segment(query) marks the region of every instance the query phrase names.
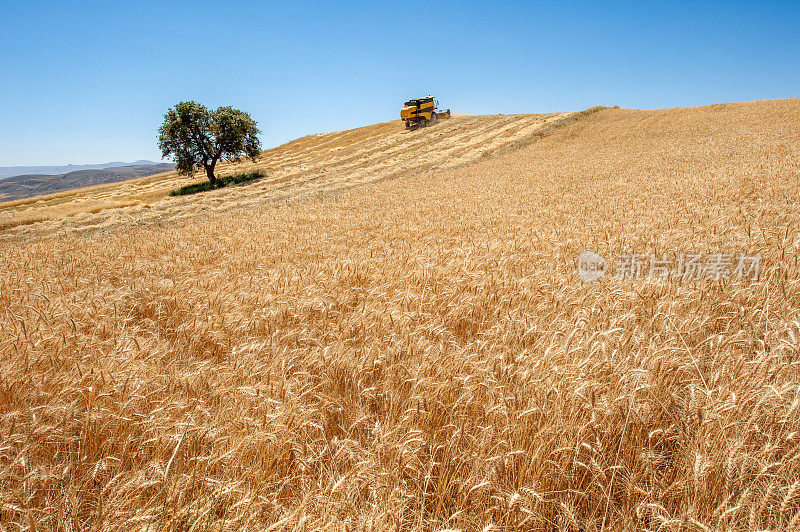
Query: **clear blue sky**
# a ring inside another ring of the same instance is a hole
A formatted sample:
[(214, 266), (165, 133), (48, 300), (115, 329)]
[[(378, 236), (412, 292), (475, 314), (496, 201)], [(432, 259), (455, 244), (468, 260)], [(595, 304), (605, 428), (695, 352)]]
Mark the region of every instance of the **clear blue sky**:
[(595, 2), (307, 2), (228, 1), (40, 2), (0, 0), (0, 166), (106, 162), (111, 160), (160, 159), (155, 134), (166, 110), (179, 101), (193, 99), (211, 107), (230, 105), (248, 111), (259, 124), (265, 149), (306, 134), (339, 130), (397, 118), (403, 100), (430, 93), (456, 113), (518, 113), (575, 110), (598, 104), (643, 108), (702, 105), (710, 103), (800, 96), (800, 2)]

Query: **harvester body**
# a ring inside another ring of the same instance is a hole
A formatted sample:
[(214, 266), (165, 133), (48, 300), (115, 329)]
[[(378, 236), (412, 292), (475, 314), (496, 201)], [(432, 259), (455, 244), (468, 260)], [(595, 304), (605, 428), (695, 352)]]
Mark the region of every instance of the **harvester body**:
[(430, 124), (440, 119), (446, 119), (451, 117), (450, 110), (440, 111), (436, 109), (438, 102), (431, 96), (427, 96), (423, 98), (412, 99), (406, 102), (401, 110), (401, 119), (405, 122), (406, 128), (413, 128)]

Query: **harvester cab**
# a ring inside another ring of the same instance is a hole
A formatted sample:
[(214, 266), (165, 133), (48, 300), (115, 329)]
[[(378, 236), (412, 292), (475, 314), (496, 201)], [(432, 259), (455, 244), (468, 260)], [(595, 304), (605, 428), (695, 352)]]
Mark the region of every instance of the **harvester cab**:
[(406, 128), (410, 129), (428, 125), (433, 123), (440, 119), (446, 119), (451, 117), (450, 109), (443, 111), (437, 110), (438, 102), (430, 95), (423, 98), (414, 99), (407, 101), (401, 111), (401, 118), (405, 123)]

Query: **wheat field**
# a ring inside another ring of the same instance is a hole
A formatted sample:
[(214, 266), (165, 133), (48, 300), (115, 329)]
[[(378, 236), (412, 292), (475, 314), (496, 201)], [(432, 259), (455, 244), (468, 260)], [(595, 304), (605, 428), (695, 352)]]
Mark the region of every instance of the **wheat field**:
[[(236, 163), (224, 161), (217, 166), (218, 176), (257, 170), (267, 174), (266, 178), (247, 187), (237, 187), (183, 199), (166, 196), (169, 192), (187, 183), (187, 179), (170, 172), (113, 184), (78, 189), (45, 196), (0, 203), (0, 228), (4, 237), (38, 235), (107, 234), (125, 226), (151, 226), (166, 221), (172, 224), (200, 213), (227, 211), (233, 207), (258, 209), (267, 203), (294, 201), (307, 198), (324, 196), (347, 189), (436, 169), (452, 168), (469, 164), (481, 158), (531, 142), (550, 130), (578, 117), (581, 113), (554, 113), (533, 115), (500, 115), (480, 116), (458, 115), (434, 127), (408, 132), (396, 121), (340, 132), (307, 136), (262, 153), (258, 160)], [(205, 176), (198, 175), (188, 183), (205, 181)]]
[[(800, 530), (800, 102), (793, 99), (658, 110), (600, 109), (578, 114), (460, 117), (408, 134), (397, 121), (334, 134), (310, 136), (264, 153), (255, 165), (270, 172), (260, 182), (188, 198), (164, 197), (181, 180), (165, 175), (0, 207), (0, 391), (0, 524), (13, 530)], [(585, 248), (609, 258), (624, 253), (744, 252), (762, 257), (759, 280), (618, 280), (608, 277), (584, 285), (576, 274), (574, 257)]]

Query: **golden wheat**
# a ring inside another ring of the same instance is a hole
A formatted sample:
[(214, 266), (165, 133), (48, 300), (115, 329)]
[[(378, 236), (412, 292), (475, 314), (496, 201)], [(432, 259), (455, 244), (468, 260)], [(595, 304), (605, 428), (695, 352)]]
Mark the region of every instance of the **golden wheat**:
[[(135, 211), (105, 222), (111, 235), (65, 236), (58, 229), (78, 227), (71, 217), (10, 228), (0, 252), (0, 520), (7, 529), (307, 530), (792, 529), (800, 522), (800, 305), (798, 259), (800, 244), (800, 100), (787, 100), (652, 111), (607, 109), (572, 120), (532, 143), (533, 121), (505, 117), (509, 138), (518, 126), (530, 127), (515, 150), (441, 171), (460, 156), (456, 144), (441, 148), (449, 154), (372, 186), (343, 189), (320, 178), (327, 157), (337, 157), (341, 175), (356, 171), (362, 156), (377, 166), (387, 151), (387, 177), (403, 170), (403, 139), (383, 142), (374, 130), (310, 137), (277, 151), (287, 166), (314, 163), (316, 170), (295, 174), (287, 194), (316, 182), (312, 191), (337, 190), (294, 202), (275, 202), (271, 181), (193, 200), (158, 199), (163, 224), (137, 227)], [(761, 279), (753, 282), (662, 282), (602, 280), (582, 285), (572, 259), (585, 247), (601, 254), (742, 251), (763, 256)], [(461, 131), (429, 129), (424, 133), (469, 136), (491, 123), (454, 121)], [(390, 136), (397, 124), (378, 126)]]
[[(233, 187), (189, 198), (170, 198), (166, 193), (186, 183), (186, 179), (172, 172), (111, 184), (83, 188), (40, 197), (0, 203), (0, 228), (6, 237), (49, 234), (102, 234), (127, 226), (157, 225), (167, 218), (172, 223), (210, 211), (230, 210), (233, 205), (240, 208), (260, 208), (268, 201), (291, 201), (311, 197), (325, 197), (343, 190), (379, 181), (395, 179), (437, 168), (451, 168), (471, 163), (479, 159), (535, 140), (554, 127), (572, 119), (582, 113), (557, 113), (534, 115), (455, 116), (434, 128), (407, 131), (395, 121), (341, 132), (308, 136), (262, 153), (256, 162), (224, 161), (217, 166), (220, 175), (260, 170), (269, 176), (247, 187)], [(205, 177), (195, 176), (193, 180), (202, 181)]]

